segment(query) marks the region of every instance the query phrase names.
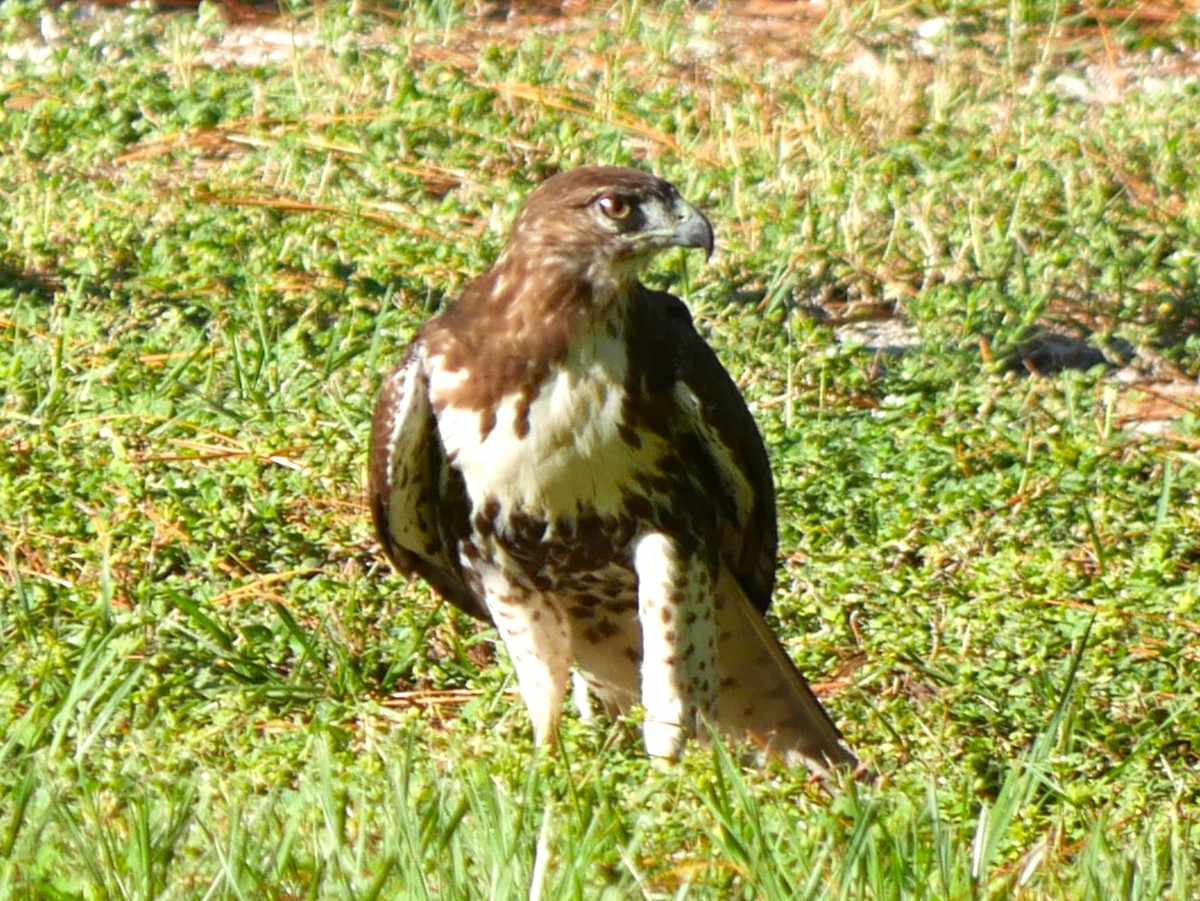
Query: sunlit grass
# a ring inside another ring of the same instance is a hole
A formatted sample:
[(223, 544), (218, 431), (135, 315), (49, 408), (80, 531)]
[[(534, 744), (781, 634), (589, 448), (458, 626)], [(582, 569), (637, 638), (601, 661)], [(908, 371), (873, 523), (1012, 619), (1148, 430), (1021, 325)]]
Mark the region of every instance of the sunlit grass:
[[(298, 7), (265, 32), (229, 23), (207, 5), (199, 15), (0, 6), (0, 378), (0, 895), (16, 897), (529, 897), (876, 898), (1193, 898), (1199, 889), (1200, 561), (1197, 244), (1200, 83), (1169, 60), (1196, 47), (1190, 20), (995, 4), (871, 4), (770, 19), (719, 6), (620, 4), (542, 23), (503, 22), (445, 2), (396, 11)], [(676, 767), (654, 767), (641, 753), (635, 724), (566, 723), (559, 755), (536, 755), (506, 660), (490, 636), (388, 571), (375, 549), (360, 495), (368, 422), (378, 382), (418, 325), (494, 258), (522, 195), (549, 172), (590, 162), (639, 164), (669, 178), (716, 223), (719, 252), (709, 265), (668, 257), (651, 280), (681, 294), (754, 406), (777, 472), (783, 552), (775, 614), (779, 631), (878, 780), (829, 798), (802, 773), (749, 767), (738, 749), (699, 745)], [(1071, 338), (1076, 368), (1045, 365), (1047, 336)]]

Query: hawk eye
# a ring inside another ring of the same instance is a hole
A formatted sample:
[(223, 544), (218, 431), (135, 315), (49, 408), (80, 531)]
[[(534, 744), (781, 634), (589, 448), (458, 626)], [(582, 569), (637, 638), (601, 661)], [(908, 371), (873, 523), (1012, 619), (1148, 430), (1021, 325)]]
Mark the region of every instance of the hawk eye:
[(609, 218), (615, 220), (622, 220), (628, 217), (632, 209), (632, 205), (618, 195), (612, 193), (601, 195), (597, 202), (602, 212)]

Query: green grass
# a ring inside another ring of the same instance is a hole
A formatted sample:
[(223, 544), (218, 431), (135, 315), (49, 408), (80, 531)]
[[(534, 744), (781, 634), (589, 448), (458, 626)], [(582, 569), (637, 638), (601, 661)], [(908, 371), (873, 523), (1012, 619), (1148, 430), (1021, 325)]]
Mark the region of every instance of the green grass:
[[(1194, 22), (1090, 16), (1050, 4), (854, 4), (796, 28), (710, 9), (622, 2), (539, 28), (478, 19), (447, 2), (354, 14), (335, 4), (292, 11), (274, 57), (207, 57), (242, 33), (206, 6), (197, 17), (124, 9), (92, 18), (26, 1), (0, 6), (0, 294), (0, 896), (64, 898), (528, 897), (563, 898), (1194, 898), (1200, 895), (1200, 427), (1194, 383), (1200, 372), (1200, 80), (1170, 71), (1171, 54), (1198, 49)], [(565, 724), (561, 754), (536, 755), (508, 663), (491, 636), (389, 572), (377, 555), (361, 499), (368, 418), (380, 378), (419, 324), (493, 259), (523, 194), (549, 171), (590, 162), (640, 164), (671, 179), (715, 221), (720, 252), (710, 265), (669, 257), (651, 279), (680, 293), (756, 408), (778, 478), (783, 552), (775, 623), (878, 781), (827, 798), (800, 772), (753, 768), (723, 745), (698, 746), (676, 767), (653, 766), (641, 753), (635, 724)], [(1142, 373), (1133, 387), (1097, 367), (1030, 376), (1014, 363), (1048, 332), (1069, 332)], [(903, 354), (880, 352), (840, 327), (883, 310), (917, 342)], [(1121, 101), (1076, 100), (1066, 80), (1120, 65)], [(1128, 428), (1149, 415), (1144, 388), (1182, 393), (1157, 437)], [(925, 56), (913, 51), (920, 21), (952, 14)]]

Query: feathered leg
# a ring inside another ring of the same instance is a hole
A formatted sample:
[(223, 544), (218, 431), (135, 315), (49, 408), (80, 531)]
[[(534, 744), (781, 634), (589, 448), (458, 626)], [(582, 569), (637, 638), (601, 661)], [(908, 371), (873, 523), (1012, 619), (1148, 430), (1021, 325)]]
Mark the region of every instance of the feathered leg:
[(539, 745), (554, 745), (565, 698), (571, 663), (571, 641), (564, 614), (556, 605), (538, 594), (525, 594), (515, 598), (507, 594), (493, 594), (489, 592), (486, 597), (486, 604), (498, 631), (510, 655), (517, 675), (519, 689), (532, 721), (535, 743)]
[(679, 550), (678, 543), (659, 533), (650, 533), (639, 540), (634, 551), (634, 564), (638, 580), (638, 615), (642, 630), (641, 700), (645, 709), (644, 735), (647, 752), (652, 756), (673, 758), (679, 755), (686, 738), (696, 733), (698, 715), (712, 719), (716, 697), (715, 661), (716, 641), (711, 580), (706, 567)]

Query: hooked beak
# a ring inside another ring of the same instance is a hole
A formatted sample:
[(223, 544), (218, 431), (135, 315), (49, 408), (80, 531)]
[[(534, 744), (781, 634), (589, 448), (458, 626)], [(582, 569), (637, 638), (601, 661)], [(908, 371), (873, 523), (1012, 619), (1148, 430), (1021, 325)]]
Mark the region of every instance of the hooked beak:
[(714, 234), (711, 225), (705, 216), (689, 204), (680, 201), (676, 208), (677, 215), (683, 215), (682, 219), (676, 227), (673, 234), (673, 243), (680, 247), (691, 248), (703, 248), (706, 252), (706, 260), (711, 257), (714, 247)]

